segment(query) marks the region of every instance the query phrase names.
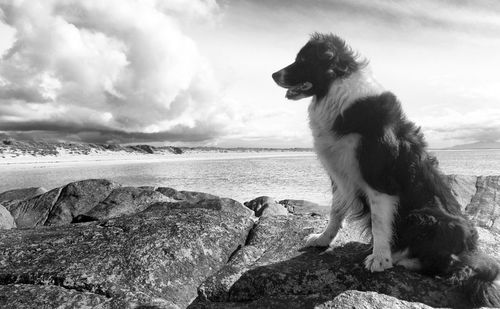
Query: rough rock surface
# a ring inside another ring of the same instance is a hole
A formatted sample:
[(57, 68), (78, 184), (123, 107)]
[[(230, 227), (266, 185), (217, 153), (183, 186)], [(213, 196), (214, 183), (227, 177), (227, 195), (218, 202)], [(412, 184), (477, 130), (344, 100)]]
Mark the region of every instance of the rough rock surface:
[(500, 176), (469, 176), (449, 175), (447, 179), (456, 198), (461, 204), (462, 208), (469, 218), (479, 226), (494, 230), (500, 232)]
[[(88, 180), (57, 188), (37, 196), (1, 202), (23, 229), (0, 230), (0, 308), (39, 308), (44, 306), (66, 308), (186, 308), (425, 308), (429, 306), (461, 308), (470, 307), (461, 292), (447, 280), (428, 277), (396, 267), (381, 273), (372, 274), (365, 270), (362, 262), (370, 250), (369, 240), (361, 236), (357, 227), (350, 223), (346, 224), (337, 237), (333, 248), (304, 248), (304, 238), (311, 233), (322, 231), (326, 224), (329, 208), (302, 200), (283, 200), (278, 203), (269, 197), (260, 197), (242, 205), (236, 201), (201, 192), (181, 191), (166, 187), (123, 187), (104, 180)], [(466, 214), (479, 225), (480, 247), (495, 258), (500, 258), (499, 200), (500, 176), (479, 177), (451, 175), (446, 178)], [(71, 220), (86, 213), (96, 215), (97, 222), (70, 224)]]
[[(178, 307), (184, 309), (196, 296), (196, 289), (203, 279), (224, 265), (235, 250), (244, 243), (249, 229), (254, 225), (251, 217), (199, 208), (180, 209), (154, 208), (134, 215), (98, 222), (24, 230), (11, 230), (0, 232), (0, 285), (20, 284), (25, 285), (49, 285), (96, 294), (104, 297), (108, 300), (118, 300), (145, 305), (160, 304), (162, 308)], [(7, 294), (11, 294), (8, 289), (0, 288), (0, 307), (9, 304), (4, 302)], [(48, 297), (40, 293), (40, 297)]]
[(0, 204), (0, 229), (8, 229), (15, 228), (16, 226), (14, 219), (11, 214), (4, 206)]
[[(292, 219), (285, 217), (276, 217), (262, 218), (252, 232), (246, 246), (241, 249), (225, 267), (205, 281), (200, 287), (196, 305), (212, 302), (230, 303), (253, 302), (261, 300), (260, 305), (264, 307), (273, 307), (262, 299), (276, 300), (285, 298), (294, 299), (298, 298), (309, 304), (306, 308), (311, 308), (333, 298), (346, 290), (374, 291), (381, 294), (390, 295), (406, 301), (424, 303), (431, 306), (446, 307), (460, 307), (465, 301), (462, 294), (449, 283), (444, 280), (423, 276), (398, 267), (381, 273), (373, 274), (364, 270), (363, 261), (369, 252), (370, 246), (358, 241), (362, 241), (356, 228), (347, 227), (342, 230), (336, 242), (336, 247), (327, 250), (319, 248), (303, 248), (305, 236), (312, 232), (317, 232), (323, 229), (326, 220), (320, 218), (307, 216), (299, 216)], [(292, 303), (287, 305), (291, 308), (303, 308)], [(313, 298), (300, 298), (305, 295), (314, 296)]]
[(84, 214), (90, 217), (93, 217), (99, 219), (107, 219), (135, 213), (142, 211), (152, 204), (158, 202), (169, 202), (174, 200), (164, 195), (159, 192), (146, 189), (142, 189), (133, 187), (121, 187), (115, 189), (101, 202)]
[(0, 194), (0, 202), (4, 201), (15, 200), (22, 200), (36, 196), (44, 193), (48, 191), (45, 188), (41, 187), (30, 187), (32, 188), (16, 189), (6, 191)]
[(45, 225), (58, 225), (67, 224), (71, 222), (73, 218), (88, 211), (97, 205), (101, 201), (107, 197), (114, 189), (119, 187), (120, 185), (104, 179), (90, 179), (71, 183), (63, 187), (57, 200), (51, 210)]
[(10, 211), (15, 221), (18, 228), (30, 228), (44, 225), (48, 218), (54, 204), (56, 203), (62, 188), (55, 188), (43, 194), (24, 200), (8, 204), (4, 204), (6, 208)]
[(111, 308), (111, 300), (105, 296), (87, 292), (83, 292), (58, 286), (50, 285), (13, 284), (8, 284), (0, 286), (0, 302), (1, 308), (6, 309), (42, 308), (56, 308), (60, 309), (83, 308), (90, 308), (100, 306), (99, 308)]
[(226, 198), (218, 198), (216, 199), (212, 199), (202, 200), (195, 202), (180, 201), (170, 202), (160, 202), (152, 204), (148, 209), (160, 209), (164, 208), (169, 209), (179, 209), (200, 208), (232, 213), (241, 215), (246, 216), (252, 216), (253, 218), (254, 213), (250, 210), (242, 205), (238, 202), (232, 199)]

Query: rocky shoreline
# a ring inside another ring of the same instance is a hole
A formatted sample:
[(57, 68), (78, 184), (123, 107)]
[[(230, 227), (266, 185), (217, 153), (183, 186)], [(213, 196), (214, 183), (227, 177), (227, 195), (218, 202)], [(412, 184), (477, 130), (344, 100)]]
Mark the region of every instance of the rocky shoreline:
[[(200, 192), (180, 191), (166, 187), (128, 187), (103, 179), (74, 182), (48, 191), (41, 188), (11, 190), (0, 194), (0, 304), (0, 308), (387, 308), (470, 307), (459, 290), (446, 280), (422, 276), (397, 267), (382, 273), (372, 274), (364, 270), (362, 262), (370, 247), (352, 224), (343, 229), (334, 247), (325, 252), (320, 248), (303, 248), (305, 235), (322, 230), (327, 221), (327, 209), (306, 201), (290, 200), (276, 201), (269, 197), (260, 197), (242, 204), (234, 200)], [(499, 208), (500, 176), (483, 177), (450, 175), (447, 179), (464, 212), (478, 224), (482, 250), (500, 259), (500, 212)]]

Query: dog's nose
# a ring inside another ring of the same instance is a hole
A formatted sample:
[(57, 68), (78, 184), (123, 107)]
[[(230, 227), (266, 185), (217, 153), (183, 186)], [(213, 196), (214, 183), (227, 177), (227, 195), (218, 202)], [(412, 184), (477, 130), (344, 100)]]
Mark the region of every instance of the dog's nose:
[(277, 80), (279, 76), (279, 72), (276, 72), (272, 74), (273, 81), (274, 79), (276, 81)]

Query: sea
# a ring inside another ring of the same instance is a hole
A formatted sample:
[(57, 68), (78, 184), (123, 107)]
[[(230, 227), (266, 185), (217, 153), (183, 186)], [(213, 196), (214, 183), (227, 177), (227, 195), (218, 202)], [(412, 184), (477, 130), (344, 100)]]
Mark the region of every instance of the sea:
[[(51, 189), (74, 181), (93, 178), (106, 178), (128, 186), (163, 186), (183, 190), (206, 192), (244, 202), (263, 195), (270, 196), (279, 199), (303, 199), (327, 206), (331, 198), (330, 181), (314, 153), (301, 153), (285, 152), (271, 156), (255, 153), (230, 158), (213, 156), (204, 159), (152, 162), (134, 161), (92, 164), (28, 164), (0, 165), (0, 192), (11, 189), (38, 186)], [(500, 175), (500, 149), (476, 149), (474, 150), (434, 150), (430, 151), (439, 159), (440, 169), (446, 174), (481, 175)]]

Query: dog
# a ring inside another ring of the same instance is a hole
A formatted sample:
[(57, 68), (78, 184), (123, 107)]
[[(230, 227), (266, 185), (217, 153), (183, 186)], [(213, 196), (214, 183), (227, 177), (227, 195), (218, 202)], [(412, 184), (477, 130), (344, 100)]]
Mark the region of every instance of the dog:
[(479, 252), (478, 247), (478, 233), (474, 226), (461, 212), (459, 205), (438, 169), (438, 161), (427, 152), (424, 137), (419, 127), (407, 119), (396, 96), (382, 87), (370, 73), (369, 64), (348, 46), (345, 41), (336, 35), (314, 33), (306, 45), (301, 48), (293, 63), (271, 75), (279, 86), (287, 89), (286, 98), (293, 100), (312, 97), (308, 110), (315, 150), (320, 161), (335, 185), (328, 225), (322, 233), (309, 235), (306, 239), (306, 246), (330, 246), (346, 218), (360, 220), (372, 237), (372, 252), (365, 259), (365, 268), (372, 272), (380, 272), (397, 265), (432, 276), (445, 276), (464, 289), (473, 305), (500, 307), (500, 268), (497, 261)]

